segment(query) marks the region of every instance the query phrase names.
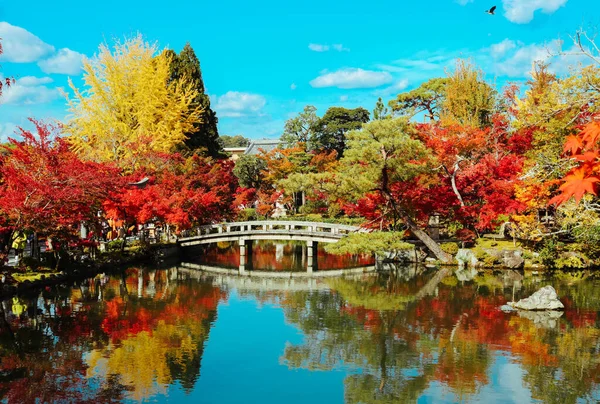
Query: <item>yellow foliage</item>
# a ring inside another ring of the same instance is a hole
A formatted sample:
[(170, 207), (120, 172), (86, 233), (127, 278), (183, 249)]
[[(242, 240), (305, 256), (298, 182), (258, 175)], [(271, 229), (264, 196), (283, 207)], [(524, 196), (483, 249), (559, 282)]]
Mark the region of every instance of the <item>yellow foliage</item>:
[(543, 181), (562, 177), (572, 166), (572, 161), (563, 157), (563, 148), (566, 138), (577, 130), (577, 125), (585, 121), (585, 115), (599, 112), (598, 102), (600, 98), (600, 66), (589, 66), (576, 68), (571, 74), (564, 78), (558, 78), (546, 71), (546, 65), (537, 63), (534, 67), (531, 80), (527, 82), (528, 86), (523, 97), (516, 101), (517, 115), (514, 123), (515, 129), (526, 128), (533, 128), (533, 146), (529, 154), (528, 171), (530, 177)]
[(74, 99), (66, 98), (73, 116), (67, 127), (72, 145), (83, 157), (94, 161), (115, 162), (121, 167), (132, 170), (144, 164), (144, 157), (156, 152), (171, 152), (186, 139), (185, 133), (191, 130), (194, 124), (200, 122), (201, 108), (191, 106), (197, 92), (192, 83), (184, 78), (170, 82), (170, 58), (163, 53), (157, 55), (157, 47), (146, 42), (139, 36), (115, 45), (113, 52), (105, 45), (101, 45), (99, 54), (95, 57), (84, 61), (84, 90), (78, 90), (70, 80), (69, 84), (75, 94)]
[[(190, 329), (176, 325), (171, 325), (161, 321), (153, 332), (144, 331), (124, 340), (118, 345), (111, 344), (103, 349), (93, 350), (87, 358), (88, 368), (87, 377), (118, 375), (122, 384), (132, 387), (132, 398), (138, 401), (144, 400), (158, 393), (164, 393), (167, 387), (173, 380), (169, 366), (169, 359), (180, 364), (185, 364), (185, 358), (193, 357), (197, 347), (198, 336), (190, 333)], [(196, 334), (203, 332), (197, 327), (192, 331)]]
[(459, 124), (465, 126), (478, 127), (482, 127), (487, 125), (495, 107), (495, 100), (496, 92), (490, 85), (485, 82), (485, 78), (483, 72), (472, 65), (469, 61), (461, 60), (457, 60), (454, 71), (448, 73), (445, 89), (446, 94), (442, 104), (441, 121), (446, 125)]

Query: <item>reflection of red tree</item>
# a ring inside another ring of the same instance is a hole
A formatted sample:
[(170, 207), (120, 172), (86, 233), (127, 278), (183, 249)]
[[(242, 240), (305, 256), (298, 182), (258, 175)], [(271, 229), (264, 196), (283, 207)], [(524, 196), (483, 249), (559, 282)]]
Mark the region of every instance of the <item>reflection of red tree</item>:
[[(101, 329), (115, 342), (139, 333), (146, 330), (150, 335), (159, 323), (174, 324), (184, 319), (189, 320), (191, 319), (198, 322), (208, 318), (210, 312), (215, 310), (220, 300), (227, 299), (227, 294), (218, 288), (212, 288), (208, 290), (200, 290), (196, 287), (184, 283), (177, 286), (175, 295), (165, 297), (164, 301), (156, 300), (136, 299), (126, 296), (117, 296), (104, 304), (105, 308)], [(131, 283), (137, 286), (138, 282), (137, 276), (129, 276), (127, 283)], [(147, 284), (148, 280), (146, 273), (145, 278), (141, 280), (143, 284)]]
[[(287, 244), (278, 246), (274, 243), (263, 243), (253, 242), (251, 257), (253, 269), (258, 270), (287, 271), (301, 271), (305, 269), (306, 265), (306, 257), (302, 256), (303, 246), (296, 244)], [(368, 266), (373, 265), (374, 260), (371, 256), (365, 255), (354, 256), (350, 255), (343, 255), (343, 256), (326, 253), (322, 248), (319, 248), (317, 253), (318, 265), (319, 270), (338, 269)], [(206, 264), (230, 268), (237, 268), (240, 262), (238, 245), (233, 243), (225, 247), (217, 245), (211, 245), (207, 247), (200, 258), (201, 262)], [(283, 253), (278, 257), (277, 251), (278, 247), (283, 249)]]
[(374, 264), (374, 258), (369, 255), (337, 255), (328, 253), (319, 248), (318, 255), (318, 267), (320, 270), (335, 269), (339, 269), (369, 266)]

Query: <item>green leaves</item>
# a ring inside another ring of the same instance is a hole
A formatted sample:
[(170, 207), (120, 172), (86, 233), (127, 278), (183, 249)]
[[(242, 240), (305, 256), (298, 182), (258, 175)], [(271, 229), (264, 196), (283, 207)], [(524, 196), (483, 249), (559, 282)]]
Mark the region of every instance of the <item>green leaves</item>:
[(348, 136), (348, 148), (344, 157), (341, 161), (342, 167), (339, 178), (343, 189), (352, 190), (357, 198), (362, 196), (367, 192), (388, 187), (392, 183), (409, 180), (413, 178), (424, 170), (423, 160), (428, 156), (427, 150), (420, 141), (412, 137), (415, 132), (413, 127), (405, 118), (392, 119), (373, 121), (365, 125), (361, 130), (350, 132)]
[(404, 233), (400, 232), (373, 232), (371, 233), (353, 233), (343, 238), (336, 243), (326, 245), (325, 250), (329, 253), (340, 255), (349, 254), (383, 254), (387, 252), (407, 251), (415, 249), (413, 245), (403, 241)]
[(354, 109), (348, 109), (340, 107), (331, 107), (318, 122), (315, 129), (315, 142), (317, 147), (328, 151), (333, 150), (337, 151), (339, 158), (344, 154), (346, 147), (346, 136), (349, 131), (360, 129), (364, 123), (369, 122), (369, 112), (365, 109), (361, 107)]
[(388, 102), (393, 111), (410, 118), (421, 112), (426, 112), (429, 118), (432, 119), (439, 116), (439, 110), (440, 104), (445, 96), (445, 92), (446, 78), (433, 78), (424, 83), (416, 89), (404, 93), (398, 94), (397, 99)]

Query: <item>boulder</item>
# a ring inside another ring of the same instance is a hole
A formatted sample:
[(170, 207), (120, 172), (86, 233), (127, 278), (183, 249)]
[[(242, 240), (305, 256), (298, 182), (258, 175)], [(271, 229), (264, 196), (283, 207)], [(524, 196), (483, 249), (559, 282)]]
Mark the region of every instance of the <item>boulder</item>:
[(521, 310), (559, 310), (564, 309), (564, 305), (560, 301), (555, 290), (552, 286), (545, 286), (527, 298), (519, 300), (518, 302), (509, 302), (508, 305)]
[(503, 258), (504, 254), (504, 250), (492, 248), (486, 248), (482, 250), (487, 254), (495, 258), (496, 260), (501, 261)]
[(376, 255), (376, 260), (384, 262), (420, 262), (423, 257), (419, 253), (419, 252), (413, 249), (407, 250), (399, 250), (385, 251)]
[(512, 269), (519, 269), (523, 267), (525, 260), (521, 255), (521, 251), (516, 250), (512, 251), (508, 250), (505, 250), (503, 256), (502, 260), (505, 267)]
[(473, 267), (477, 266), (478, 262), (477, 258), (475, 254), (472, 250), (466, 249), (459, 249), (455, 258), (457, 260), (459, 267), (466, 266), (464, 265), (469, 265)]
[(502, 305), (500, 308), (500, 310), (506, 313), (515, 312), (519, 311), (513, 307), (509, 305)]

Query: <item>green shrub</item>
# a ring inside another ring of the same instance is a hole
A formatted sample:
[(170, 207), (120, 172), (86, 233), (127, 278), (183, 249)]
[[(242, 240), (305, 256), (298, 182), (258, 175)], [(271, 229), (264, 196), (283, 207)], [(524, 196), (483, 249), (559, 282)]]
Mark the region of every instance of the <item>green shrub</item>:
[(522, 251), (522, 255), (523, 259), (528, 259), (530, 260), (534, 258), (533, 253), (530, 251), (525, 249), (523, 250)]
[(568, 268), (577, 268), (579, 269), (588, 267), (585, 258), (577, 255), (571, 255), (564, 257), (558, 257), (554, 262), (554, 267), (559, 269)]
[(335, 243), (327, 244), (324, 249), (329, 253), (340, 255), (347, 254), (383, 254), (387, 252), (393, 252), (413, 250), (414, 246), (403, 241), (403, 233), (397, 232), (374, 232), (370, 233), (353, 233), (343, 238), (339, 241)]
[(482, 266), (488, 268), (494, 267), (495, 265), (500, 264), (498, 260), (495, 256), (491, 255), (486, 252), (482, 250), (477, 250), (476, 252), (476, 256), (479, 262), (481, 262)]
[(444, 243), (440, 245), (441, 249), (448, 254), (449, 254), (455, 257), (458, 252), (459, 248), (458, 244), (453, 242), (448, 242), (450, 243)]
[(246, 208), (244, 209), (239, 211), (237, 216), (237, 220), (240, 221), (253, 221), (257, 220), (257, 214), (256, 209), (252, 208)]
[(117, 240), (109, 241), (106, 245), (107, 252), (108, 251), (117, 251), (121, 249), (122, 244), (122, 240), (118, 239)]
[(326, 200), (318, 200), (314, 201), (309, 199), (304, 205), (298, 208), (298, 213), (303, 215), (310, 214), (317, 214), (320, 212), (327, 212), (328, 204)]
[(547, 267), (552, 268), (554, 267), (559, 256), (564, 247), (564, 243), (560, 242), (553, 238), (549, 239), (545, 239), (543, 247), (539, 251), (539, 255), (538, 259), (540, 263)]
[(454, 238), (459, 230), (460, 230), (464, 228), (463, 224), (457, 221), (451, 221), (445, 224), (446, 235), (450, 238)]

